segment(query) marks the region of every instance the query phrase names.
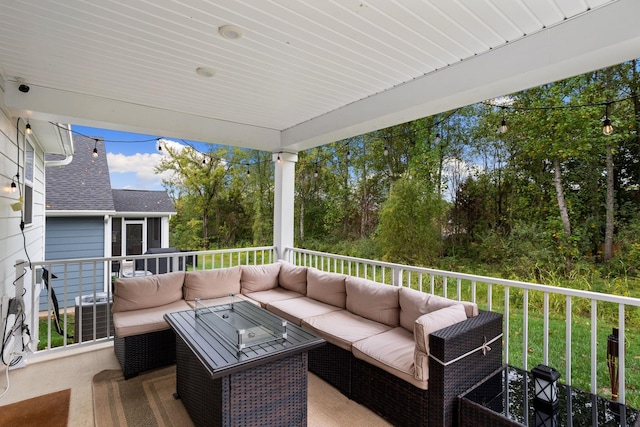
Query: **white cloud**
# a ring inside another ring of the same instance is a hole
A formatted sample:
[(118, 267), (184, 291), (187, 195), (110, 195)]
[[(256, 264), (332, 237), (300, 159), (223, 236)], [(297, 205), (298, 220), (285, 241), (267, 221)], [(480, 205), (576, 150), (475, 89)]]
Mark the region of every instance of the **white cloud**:
[[(118, 153), (107, 153), (107, 160), (112, 178), (112, 184), (114, 188), (156, 189), (162, 188), (161, 183), (163, 178), (167, 179), (171, 176), (171, 172), (165, 172), (161, 174), (156, 174), (154, 170), (164, 156), (159, 153), (137, 153), (130, 155), (126, 155)], [(126, 185), (122, 186), (117, 185), (116, 174), (134, 174), (133, 183), (129, 179)]]

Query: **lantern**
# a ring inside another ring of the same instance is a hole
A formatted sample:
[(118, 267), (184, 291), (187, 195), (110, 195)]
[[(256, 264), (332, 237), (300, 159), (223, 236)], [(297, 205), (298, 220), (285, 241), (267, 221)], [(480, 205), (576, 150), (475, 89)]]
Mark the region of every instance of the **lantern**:
[(534, 380), (535, 392), (534, 404), (538, 407), (552, 409), (557, 409), (559, 402), (557, 381), (560, 376), (559, 372), (553, 368), (541, 364), (530, 370)]

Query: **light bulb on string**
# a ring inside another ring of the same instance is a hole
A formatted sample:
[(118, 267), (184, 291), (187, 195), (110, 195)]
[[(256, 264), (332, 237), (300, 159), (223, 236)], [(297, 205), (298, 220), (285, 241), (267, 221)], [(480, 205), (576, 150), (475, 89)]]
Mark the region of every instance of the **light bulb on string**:
[(441, 139), (441, 134), (439, 133), (437, 133), (435, 137), (435, 142), (436, 144), (440, 143)]
[(351, 152), (352, 151), (348, 150), (346, 156), (347, 161), (350, 161), (351, 159)]
[(385, 146), (383, 151), (383, 155), (386, 156), (388, 156), (389, 152), (388, 148)]
[(95, 141), (94, 148), (92, 154), (93, 158), (97, 158), (98, 156), (97, 144), (98, 140), (96, 138)]
[(607, 102), (606, 105), (605, 116), (603, 120), (603, 128), (602, 130), (604, 135), (611, 135), (613, 132), (613, 127), (610, 119), (609, 118), (609, 110), (610, 102)]
[(507, 124), (505, 119), (503, 118), (499, 129), (500, 133), (506, 133), (508, 129)]
[(32, 133), (32, 129), (28, 121), (25, 127), (25, 130), (26, 134), (31, 135)]

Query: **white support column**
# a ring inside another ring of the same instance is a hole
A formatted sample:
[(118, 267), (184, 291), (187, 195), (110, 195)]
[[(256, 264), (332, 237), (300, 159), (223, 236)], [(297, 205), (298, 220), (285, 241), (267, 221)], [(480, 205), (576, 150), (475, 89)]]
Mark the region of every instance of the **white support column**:
[(298, 155), (293, 153), (273, 153), (273, 160), (275, 165), (274, 182), (275, 180), (274, 197), (274, 224), (273, 228), (274, 236), (274, 245), (276, 249), (276, 258), (281, 260), (284, 256), (284, 249), (287, 247), (293, 247), (294, 241), (294, 219), (295, 179), (295, 164), (298, 159)]

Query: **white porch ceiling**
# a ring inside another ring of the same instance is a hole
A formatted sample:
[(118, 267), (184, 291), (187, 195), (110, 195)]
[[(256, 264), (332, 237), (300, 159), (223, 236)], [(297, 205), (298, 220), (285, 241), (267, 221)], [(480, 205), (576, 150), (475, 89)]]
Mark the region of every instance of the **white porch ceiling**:
[[(179, 0), (0, 0), (0, 85), (5, 86), (4, 103), (13, 116), (145, 133), (274, 151), (297, 151), (640, 57), (640, 0)], [(245, 36), (236, 40), (224, 39), (217, 30), (228, 23), (241, 27)], [(208, 79), (197, 74), (197, 67), (211, 67), (216, 73)], [(27, 94), (17, 90), (21, 82), (31, 87)]]

